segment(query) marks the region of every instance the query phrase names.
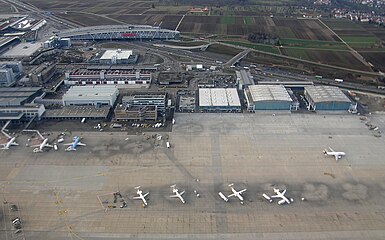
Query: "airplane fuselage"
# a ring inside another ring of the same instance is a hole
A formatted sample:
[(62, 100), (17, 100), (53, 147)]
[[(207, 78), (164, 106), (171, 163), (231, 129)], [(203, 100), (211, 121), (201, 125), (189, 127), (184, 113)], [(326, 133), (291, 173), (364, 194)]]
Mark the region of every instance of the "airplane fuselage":
[(7, 143), (2, 146), (5, 146), (1, 149), (5, 149), (8, 150), (9, 149), (11, 145), (17, 145), (19, 144), (15, 144), (15, 142), (16, 138), (14, 137), (10, 139)]
[(182, 203), (185, 203), (185, 201), (181, 195), (180, 194), (178, 189), (173, 189), (173, 194), (174, 192), (176, 196), (180, 199)]
[(284, 191), (280, 192), (279, 189), (275, 189), (275, 187), (273, 191), (277, 194), (274, 196), (270, 196), (273, 198), (280, 198), (285, 201), (285, 202), (289, 204), (291, 203), (287, 197), (284, 196), (286, 195), (284, 195), (286, 191), (287, 190), (282, 190)]
[(145, 206), (146, 205), (147, 207), (147, 202), (144, 196), (143, 195), (141, 190), (139, 190), (138, 189), (137, 194), (143, 202)]
[(241, 194), (238, 192), (232, 187), (231, 189), (233, 193), (234, 196), (238, 197), (240, 201), (243, 201), (244, 200)]

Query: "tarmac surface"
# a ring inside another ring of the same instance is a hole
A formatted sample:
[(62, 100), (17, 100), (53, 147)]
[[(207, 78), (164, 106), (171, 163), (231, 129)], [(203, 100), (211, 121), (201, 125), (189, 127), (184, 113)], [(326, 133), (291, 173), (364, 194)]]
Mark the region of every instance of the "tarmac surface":
[[(22, 135), (16, 139), (20, 145), (0, 152), (0, 196), (3, 204), (0, 213), (0, 239), (193, 239), (383, 239), (385, 235), (385, 137), (375, 137), (365, 124), (368, 120), (355, 115), (307, 114), (216, 114), (182, 113), (175, 116), (176, 122), (171, 133), (160, 133), (163, 140), (158, 140), (149, 133), (145, 135), (128, 135), (122, 132), (75, 132), (64, 138), (68, 142), (77, 134), (87, 146), (79, 146), (77, 151), (64, 153), (64, 146), (60, 143), (58, 151), (51, 150), (43, 153), (32, 153), (32, 148), (25, 147), (29, 135)], [(273, 186), (287, 189), (286, 196), (295, 200), (289, 205), (278, 205), (276, 201), (270, 204), (262, 196), (263, 192), (273, 196)], [(244, 206), (236, 198), (232, 198), (226, 203), (218, 195), (219, 190), (226, 195), (230, 194), (229, 183), (234, 183), (235, 189), (247, 188)], [(346, 156), (336, 162), (334, 157), (325, 157), (321, 150), (329, 146), (338, 151), (346, 151)], [(149, 191), (148, 206), (142, 209), (141, 200), (133, 200), (138, 184), (144, 192)], [(171, 184), (176, 184), (181, 191), (186, 190), (184, 197), (187, 204), (182, 204), (179, 199), (171, 198)], [(369, 120), (381, 130), (385, 130), (385, 115), (370, 115)], [(23, 233), (15, 234), (10, 221), (16, 217), (21, 217)], [(121, 195), (115, 204), (113, 194), (117, 190)], [(59, 129), (48, 137), (53, 138), (63, 130)], [(127, 204), (127, 208), (120, 208), (122, 198)], [(18, 211), (11, 210), (11, 204), (17, 205)], [(170, 142), (172, 148), (166, 148), (166, 141)], [(195, 197), (194, 190), (200, 194), (200, 198)]]

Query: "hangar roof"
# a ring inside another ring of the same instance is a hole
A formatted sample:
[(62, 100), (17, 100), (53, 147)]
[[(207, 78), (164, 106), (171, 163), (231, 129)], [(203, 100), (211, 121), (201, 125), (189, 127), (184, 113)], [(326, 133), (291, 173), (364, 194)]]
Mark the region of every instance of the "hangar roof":
[(305, 86), (305, 91), (315, 103), (322, 102), (351, 102), (349, 98), (337, 87), (331, 86)]
[(283, 85), (252, 85), (248, 87), (248, 88), (253, 102), (266, 101), (287, 101), (292, 102), (292, 99)]

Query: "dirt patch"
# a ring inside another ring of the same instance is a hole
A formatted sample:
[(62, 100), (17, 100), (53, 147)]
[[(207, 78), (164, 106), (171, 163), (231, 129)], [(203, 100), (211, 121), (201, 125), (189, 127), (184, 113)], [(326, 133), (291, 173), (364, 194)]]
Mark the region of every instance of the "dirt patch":
[(377, 96), (355, 93), (358, 98), (360, 103), (366, 108), (367, 108), (367, 111), (372, 112), (381, 111), (385, 111), (385, 97), (381, 97)]

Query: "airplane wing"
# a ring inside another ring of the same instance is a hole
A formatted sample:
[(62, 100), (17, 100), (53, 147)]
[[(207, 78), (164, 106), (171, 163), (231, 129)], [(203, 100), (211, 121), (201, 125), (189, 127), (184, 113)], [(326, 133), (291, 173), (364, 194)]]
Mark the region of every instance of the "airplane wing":
[(47, 144), (46, 143), (45, 147), (49, 147), (53, 148), (53, 145)]
[(287, 189), (283, 190), (284, 191), (280, 194), (285, 195), (286, 191), (286, 190)]
[(143, 197), (145, 197), (150, 193), (148, 192), (144, 194)]
[(239, 194), (241, 194), (247, 190), (248, 189), (244, 189), (240, 191), (239, 190)]
[(62, 145), (68, 146), (73, 144), (74, 142), (70, 143), (68, 143)]
[(179, 193), (181, 196), (185, 193), (185, 191), (181, 191), (183, 192)]
[(329, 149), (331, 152), (335, 152), (330, 146)]
[(274, 195), (269, 197), (273, 198), (281, 198), (281, 196), (277, 195)]
[(82, 146), (86, 146), (86, 144), (80, 142), (79, 141), (77, 145)]
[(171, 198), (177, 198), (179, 196), (177, 195), (170, 195)]
[(133, 197), (133, 199), (141, 199), (141, 197), (137, 196), (138, 197)]
[(334, 155), (336, 160), (337, 162), (339, 159), (339, 155), (337, 154)]

